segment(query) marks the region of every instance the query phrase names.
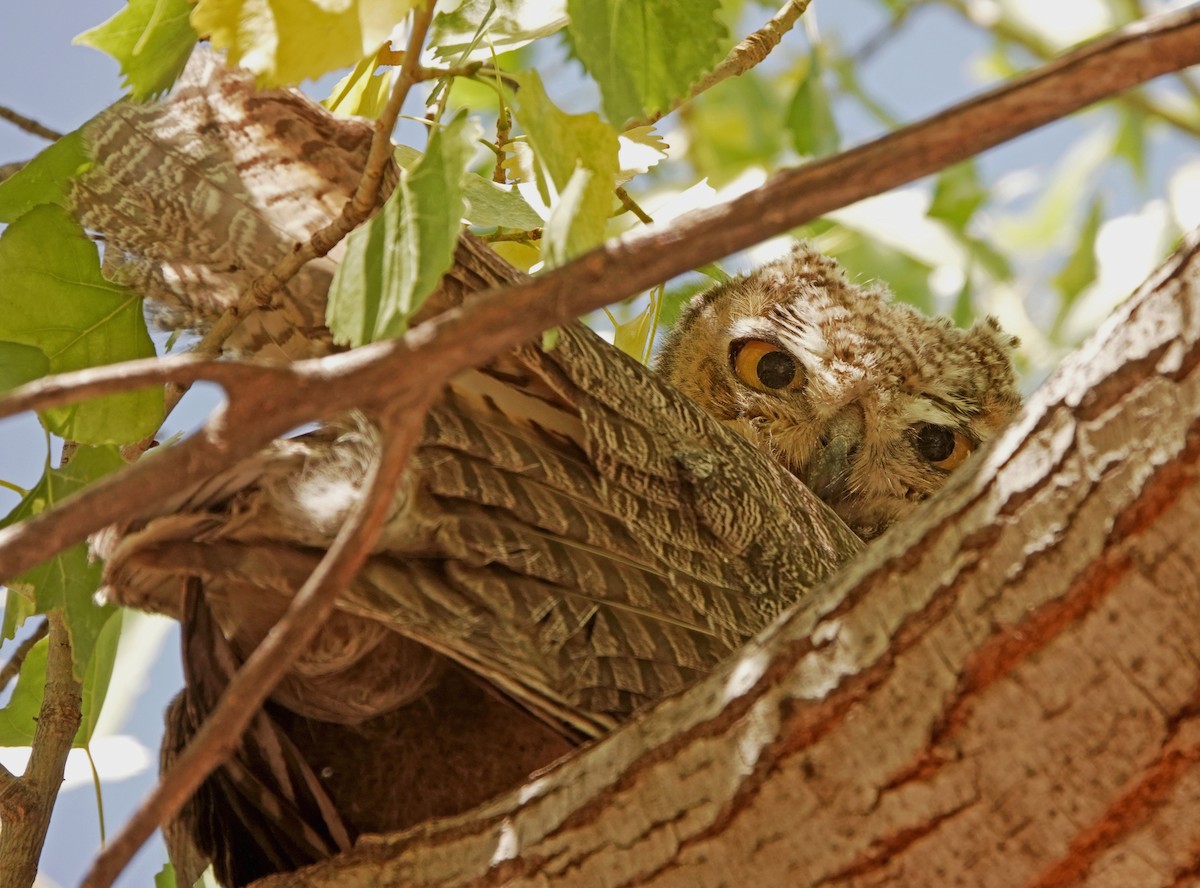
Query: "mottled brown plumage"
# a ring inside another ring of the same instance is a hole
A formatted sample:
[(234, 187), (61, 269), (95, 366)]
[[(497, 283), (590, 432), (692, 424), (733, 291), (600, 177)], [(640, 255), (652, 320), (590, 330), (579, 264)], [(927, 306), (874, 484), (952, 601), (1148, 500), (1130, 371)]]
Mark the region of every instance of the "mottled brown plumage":
[[(294, 791), (317, 775), (347, 832), (394, 828), (476, 804), (709, 671), (856, 553), (862, 544), (792, 474), (710, 418), (678, 390), (574, 324), (549, 352), (532, 343), (455, 378), (433, 409), (394, 499), (386, 530), (357, 578), (339, 593), (336, 612), (271, 697), (271, 715), (256, 728), (281, 731), (309, 769), (257, 752), (271, 740), (254, 734), (177, 823), (231, 885), (267, 868), (296, 867), (339, 845), (318, 794)], [(365, 157), (366, 127), (335, 119), (290, 91), (255, 92), (249, 78), (203, 59), (165, 105), (113, 108), (89, 126), (88, 139), (104, 151), (73, 197), (83, 219), (108, 237), (110, 270), (168, 305), (162, 321), (202, 328), (256, 275), (328, 219), (349, 195)], [(331, 542), (359, 494), (376, 442), (368, 420), (351, 418), (271, 447), (96, 540), (110, 597), (124, 604), (180, 614), (180, 578), (189, 578), (188, 689), (171, 714), (167, 759), (186, 741), (224, 681), (214, 662), (244, 659), (279, 617)], [(688, 394), (772, 455), (780, 456), (783, 412), (730, 384), (728, 330), (758, 323), (742, 304), (762, 284), (761, 306), (822, 297), (818, 275), (797, 291), (773, 268), (700, 300), (667, 348), (671, 376), (686, 389), (694, 366), (705, 382)], [(324, 353), (333, 346), (318, 320), (328, 272), (319, 265), (246, 322), (230, 348), (274, 359)], [(473, 292), (520, 277), (484, 247), (466, 236), (451, 272), (422, 312), (427, 317)], [(286, 807), (300, 834), (318, 838), (288, 847), (256, 824), (254, 798), (274, 810), (278, 798), (301, 800)], [(274, 215), (274, 206), (296, 206), (300, 228)], [(964, 426), (981, 440), (983, 427), (965, 405)], [(441, 768), (436, 789), (420, 782), (435, 764)], [(809, 255), (831, 281), (833, 266)], [(787, 461), (804, 478), (806, 462)]]
[(942, 486), (951, 470), (1007, 423), (1020, 405), (1010, 354), (1015, 342), (990, 318), (967, 330), (956, 329), (947, 319), (929, 319), (908, 305), (893, 302), (885, 288), (853, 286), (835, 261), (801, 246), (789, 255), (696, 297), (669, 335), (659, 357), (659, 369), (707, 411), (785, 465), (819, 495), (864, 539), (873, 539)]

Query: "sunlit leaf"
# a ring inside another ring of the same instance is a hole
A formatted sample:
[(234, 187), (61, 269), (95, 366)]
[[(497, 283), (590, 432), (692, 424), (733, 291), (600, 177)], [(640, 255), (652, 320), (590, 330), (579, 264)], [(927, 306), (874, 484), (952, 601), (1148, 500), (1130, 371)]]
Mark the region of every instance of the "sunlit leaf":
[(792, 136), (793, 146), (800, 155), (817, 158), (837, 151), (840, 139), (836, 122), (833, 115), (829, 95), (822, 76), (822, 69), (815, 52), (811, 57), (808, 70), (796, 89), (788, 109), (786, 120)]
[(193, 6), (188, 0), (129, 0), (128, 5), (102, 24), (78, 35), (73, 42), (90, 46), (112, 56), (120, 63), (124, 82), (129, 88), (134, 99), (142, 100), (159, 95), (171, 87), (183, 69), (198, 37), (188, 21)]
[(719, 60), (727, 31), (715, 14), (719, 6), (718, 0), (678, 0), (666, 3), (655, 0), (568, 0), (569, 28), (576, 52), (587, 70), (600, 86), (605, 114), (610, 122), (618, 125), (631, 118), (671, 108)]
[(374, 70), (379, 66), (378, 54), (372, 54), (358, 62), (354, 69), (336, 84), (322, 105), (334, 113), (343, 116), (361, 116), (371, 118), (377, 118), (386, 105), (396, 76), (396, 69), (390, 68), (377, 75)]
[(451, 266), (464, 212), (463, 181), (466, 166), (479, 133), (478, 126), (461, 115), (448, 125), (434, 131), (426, 154), (410, 168), (402, 171), (398, 185), (379, 213), (347, 238), (347, 249), (330, 289), (327, 319), (337, 341), (355, 345), (403, 334), (409, 319), (437, 285), (445, 271)]
[[(596, 114), (568, 115), (550, 101), (537, 74), (530, 72), (518, 76), (521, 87), (516, 97), (519, 121), (525, 129), (536, 157), (540, 190), (544, 201), (553, 207), (552, 191), (562, 195), (574, 177), (578, 189), (572, 214), (558, 214), (556, 225), (566, 225), (566, 237), (558, 245), (564, 252), (556, 255), (561, 259), (576, 256), (602, 242), (613, 203), (613, 190), (618, 169), (618, 141), (615, 132)], [(586, 176), (576, 177), (577, 171), (584, 171)]]
[(563, 265), (577, 253), (572, 248), (572, 238), (578, 230), (577, 223), (581, 221), (585, 198), (592, 175), (591, 171), (581, 166), (577, 167), (567, 185), (563, 188), (543, 229), (542, 254), (548, 266), (553, 267)]
[(228, 50), (228, 61), (257, 73), (265, 84), (291, 85), (355, 63), (375, 51), (389, 38), (393, 28), (416, 4), (417, 0), (199, 0), (192, 13), (192, 25), (199, 32), (209, 37), (216, 48)]
[[(58, 610), (64, 614), (70, 638), (77, 675), (82, 676), (95, 648), (102, 626), (115, 610), (110, 606), (99, 606), (92, 599), (100, 584), (101, 565), (89, 557), (86, 543), (81, 542), (61, 552), (29, 571), (8, 581), (9, 586), (34, 602), (36, 611), (42, 613)], [(84, 486), (124, 465), (117, 448), (111, 446), (97, 447), (84, 446), (79, 448), (70, 462), (64, 467), (50, 470), (8, 515), (0, 521), (0, 527), (5, 527), (36, 515), (50, 508)]]
[[(48, 356), (50, 372), (56, 373), (155, 355), (143, 316), (141, 298), (132, 291), (102, 278), (96, 247), (63, 208), (55, 205), (41, 205), (20, 217), (0, 237), (0, 338), (38, 348)], [(123, 443), (140, 439), (152, 433), (162, 420), (163, 394), (160, 386), (102, 397), (46, 411), (43, 418), (52, 432), (81, 443)]]
[(567, 25), (566, 0), (464, 0), (454, 10), (437, 13), (432, 22), (428, 41), (438, 59), (445, 60), (490, 60), (493, 51), (497, 54), (513, 50), (559, 30)]
[(11, 223), (39, 204), (50, 203), (65, 207), (72, 178), (88, 169), (91, 163), (80, 129), (65, 135), (43, 150), (19, 171), (0, 183), (0, 223)]

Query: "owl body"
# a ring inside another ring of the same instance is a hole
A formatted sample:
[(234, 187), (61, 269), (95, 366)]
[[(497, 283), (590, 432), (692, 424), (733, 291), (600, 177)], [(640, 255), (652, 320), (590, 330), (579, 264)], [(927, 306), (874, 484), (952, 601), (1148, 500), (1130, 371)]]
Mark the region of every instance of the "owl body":
[(885, 287), (856, 287), (832, 259), (800, 246), (788, 256), (696, 296), (666, 340), (659, 358), (659, 370), (712, 416), (741, 433), (799, 477), (866, 540), (875, 537), (942, 486), (949, 473), (1011, 418), (1020, 405), (1010, 353), (1017, 342), (989, 318), (968, 330), (956, 329), (948, 319), (929, 319), (910, 306), (892, 301)]

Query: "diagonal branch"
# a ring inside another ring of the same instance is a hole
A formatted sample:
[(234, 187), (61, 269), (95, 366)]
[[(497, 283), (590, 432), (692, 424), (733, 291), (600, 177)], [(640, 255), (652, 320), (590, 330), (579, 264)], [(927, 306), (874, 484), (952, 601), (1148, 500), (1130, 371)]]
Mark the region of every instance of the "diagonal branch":
[[(843, 206), (931, 174), (1095, 102), (1153, 78), (1200, 62), (1200, 9), (1194, 7), (1144, 20), (1082, 47), (1026, 75), (925, 120), (841, 154), (780, 173), (759, 189), (675, 223), (668, 229), (652, 226), (610, 243), (559, 268), (510, 288), (489, 292), (410, 331), (402, 340), (374, 344), (343, 355), (295, 364), (288, 390), (265, 392), (259, 387), (232, 393), (229, 408), (213, 417), (203, 432), (149, 460), (83, 489), (57, 508), (0, 532), (0, 577), (12, 577), (107, 525), (145, 512), (157, 496), (203, 479), (290, 429), (349, 408), (412, 400), (417, 392), (437, 389), (458, 371), (481, 364), (501, 352), (599, 306), (626, 297)], [(26, 397), (20, 388), (8, 397)], [(473, 239), (466, 248), (482, 249)]]

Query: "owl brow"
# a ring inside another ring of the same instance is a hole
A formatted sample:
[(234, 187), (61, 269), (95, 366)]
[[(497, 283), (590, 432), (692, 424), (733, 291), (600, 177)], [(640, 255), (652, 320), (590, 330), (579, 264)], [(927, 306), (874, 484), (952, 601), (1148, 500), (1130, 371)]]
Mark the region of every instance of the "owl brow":
[(961, 397), (951, 401), (930, 392), (921, 392), (920, 397), (934, 405), (947, 415), (951, 420), (956, 421), (976, 415), (980, 412), (978, 406), (973, 405), (969, 399)]

